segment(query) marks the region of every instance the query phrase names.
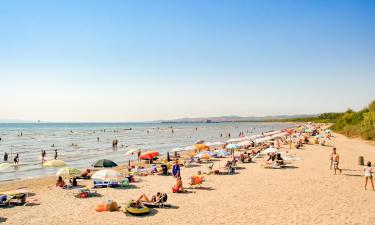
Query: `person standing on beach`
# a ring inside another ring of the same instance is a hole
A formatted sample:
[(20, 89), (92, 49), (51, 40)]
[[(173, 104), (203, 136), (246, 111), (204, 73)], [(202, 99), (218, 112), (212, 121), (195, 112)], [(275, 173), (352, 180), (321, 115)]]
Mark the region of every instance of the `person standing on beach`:
[(373, 192), (374, 190), (375, 192), (374, 186), (372, 174), (373, 173), (372, 170), (371, 162), (369, 161), (368, 160), (367, 164), (364, 169), (365, 181), (365, 190), (367, 190), (367, 184), (369, 179), (371, 182)]
[(56, 160), (58, 155), (57, 154), (57, 149), (55, 149), (55, 153), (54, 158)]
[(44, 162), (44, 157), (45, 157), (43, 148), (41, 153), (42, 163)]
[(18, 152), (14, 158), (14, 164), (17, 165), (19, 164), (19, 155)]
[(181, 177), (180, 172), (180, 166), (178, 160), (176, 160), (174, 166), (173, 164), (172, 173), (173, 177), (177, 178)]
[(7, 162), (8, 160), (8, 153), (6, 151), (4, 154), (4, 162)]
[(337, 152), (336, 153), (336, 148), (333, 148), (333, 152), (331, 154), (331, 161), (333, 165), (334, 169), (334, 175), (336, 175), (336, 172), (338, 169), (341, 175), (341, 169), (339, 169), (339, 162), (340, 158)]

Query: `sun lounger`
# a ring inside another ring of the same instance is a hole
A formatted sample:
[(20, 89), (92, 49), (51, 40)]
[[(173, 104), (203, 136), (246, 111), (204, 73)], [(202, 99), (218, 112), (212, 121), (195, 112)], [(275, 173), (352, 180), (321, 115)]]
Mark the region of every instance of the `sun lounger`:
[(120, 186), (119, 182), (104, 181), (94, 180), (93, 181), (93, 188), (98, 188), (113, 187)]

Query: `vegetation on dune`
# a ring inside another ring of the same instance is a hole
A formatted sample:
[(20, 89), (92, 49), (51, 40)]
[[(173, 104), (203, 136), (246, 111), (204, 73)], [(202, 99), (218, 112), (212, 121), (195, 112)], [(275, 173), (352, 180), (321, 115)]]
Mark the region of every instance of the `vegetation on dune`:
[(339, 133), (341, 133), (347, 136), (354, 137), (360, 136), (367, 140), (375, 140), (375, 99), (367, 107), (360, 111), (356, 112), (349, 108), (346, 112), (340, 113), (322, 113), (317, 117), (297, 118), (281, 120), (281, 121), (286, 122), (306, 122), (308, 121), (322, 123), (332, 123), (331, 129)]

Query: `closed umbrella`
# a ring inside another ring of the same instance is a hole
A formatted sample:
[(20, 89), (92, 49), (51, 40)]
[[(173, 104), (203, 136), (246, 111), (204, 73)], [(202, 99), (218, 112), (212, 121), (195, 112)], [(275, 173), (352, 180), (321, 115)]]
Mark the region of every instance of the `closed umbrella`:
[(105, 169), (106, 170), (101, 170), (94, 173), (91, 178), (95, 180), (111, 182), (117, 182), (122, 180), (123, 179), (123, 175), (117, 171), (113, 170)]
[(78, 169), (70, 167), (65, 167), (60, 169), (59, 169), (56, 174), (56, 176), (79, 176), (81, 173), (82, 172)]
[(44, 162), (43, 165), (45, 167), (62, 167), (66, 166), (66, 163), (64, 161), (60, 160), (49, 160), (51, 161)]
[(99, 160), (95, 163), (92, 165), (95, 167), (106, 167), (104, 168), (112, 167), (116, 167), (117, 165), (116, 163), (110, 160), (106, 159), (102, 159), (100, 160)]

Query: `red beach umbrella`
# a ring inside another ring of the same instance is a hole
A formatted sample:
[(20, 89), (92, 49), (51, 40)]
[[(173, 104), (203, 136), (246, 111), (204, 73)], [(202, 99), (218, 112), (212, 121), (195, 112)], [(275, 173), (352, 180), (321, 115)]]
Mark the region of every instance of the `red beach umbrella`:
[(144, 152), (140, 157), (140, 159), (144, 160), (147, 159), (152, 159), (160, 154), (159, 153), (158, 151), (146, 151), (148, 152)]

